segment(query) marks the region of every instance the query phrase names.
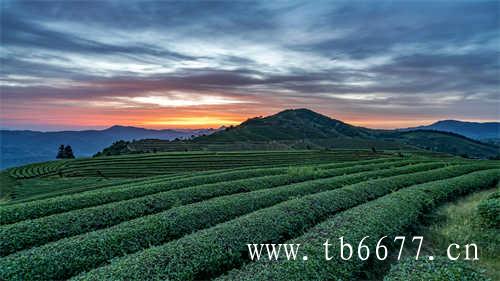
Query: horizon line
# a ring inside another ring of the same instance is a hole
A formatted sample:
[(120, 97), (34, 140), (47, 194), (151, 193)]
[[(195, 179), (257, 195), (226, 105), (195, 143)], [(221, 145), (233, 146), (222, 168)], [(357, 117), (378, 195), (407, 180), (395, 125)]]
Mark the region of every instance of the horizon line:
[[(77, 127), (65, 127), (68, 125), (60, 124), (56, 124), (52, 125), (48, 124), (33, 125), (29, 124), (25, 126), (0, 126), (0, 131), (28, 131), (48, 133), (51, 132), (62, 132), (71, 131), (75, 132), (82, 131), (103, 131), (115, 127), (127, 127), (158, 131), (163, 130), (181, 131), (186, 130), (192, 131), (199, 130), (215, 130), (227, 127), (239, 125), (249, 119), (255, 118), (259, 116), (250, 117), (237, 124), (223, 124), (212, 126), (214, 125), (203, 127), (202, 125), (195, 127), (185, 126), (187, 127), (173, 126), (164, 127), (158, 126), (148, 126), (144, 124), (112, 124), (103, 126), (101, 125), (89, 125)], [(441, 121), (454, 121), (476, 123), (500, 123), (500, 120), (468, 119), (469, 120), (453, 119), (446, 119), (422, 120), (421, 124), (413, 126), (408, 126), (380, 127), (369, 125), (374, 122), (352, 121), (347, 121), (335, 119), (353, 126), (374, 129), (391, 130), (413, 128), (421, 126), (428, 126)], [(391, 120), (390, 123), (399, 122), (403, 123), (408, 122), (403, 120), (399, 121), (395, 121)], [(331, 116), (325, 115), (326, 116), (333, 119)], [(52, 129), (47, 129), (51, 127), (55, 127)], [(379, 121), (378, 123), (384, 123)]]

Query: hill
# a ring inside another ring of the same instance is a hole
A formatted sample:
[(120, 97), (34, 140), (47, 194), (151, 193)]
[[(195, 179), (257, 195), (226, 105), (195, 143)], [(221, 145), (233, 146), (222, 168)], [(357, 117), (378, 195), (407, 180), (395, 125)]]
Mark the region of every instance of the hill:
[(438, 152), (443, 152), (460, 156), (480, 158), (495, 157), (499, 155), (500, 153), (499, 147), (495, 145), (485, 143), (465, 137), (461, 135), (453, 133), (428, 130), (417, 130), (397, 134), (397, 140), (404, 143), (422, 148), (428, 150)]
[(496, 139), (500, 139), (500, 122), (487, 122), (483, 123), (477, 122), (470, 122), (454, 120), (442, 120), (426, 126), (422, 126), (411, 128), (401, 129), (406, 131), (411, 130), (434, 130), (439, 131), (450, 132), (462, 135), (472, 139), (481, 140)]
[(127, 140), (153, 138), (168, 140), (178, 138), (188, 138), (194, 135), (209, 134), (215, 131), (211, 129), (205, 130), (156, 130), (124, 126), (115, 126), (102, 130), (67, 131), (51, 132), (4, 130), (0, 130), (1, 144), (1, 150), (0, 169), (36, 162), (46, 161), (55, 159), (57, 149), (60, 144), (67, 144), (71, 145), (77, 157), (90, 156), (119, 140)]
[(373, 130), (360, 127), (356, 127), (328, 117), (307, 109), (298, 109), (294, 110), (286, 110), (274, 115), (263, 118), (259, 117), (250, 119), (235, 127), (229, 127), (225, 131), (221, 131), (210, 136), (196, 138), (194, 142), (207, 140), (214, 141), (258, 141), (281, 140), (308, 139), (343, 138), (370, 138), (373, 134)]
[(286, 110), (270, 116), (253, 118), (246, 121), (237, 126), (227, 128), (209, 135), (197, 137), (191, 140), (164, 141), (151, 139), (138, 141), (128, 144), (124, 153), (171, 151), (182, 151), (205, 150), (213, 151), (240, 150), (272, 150), (295, 149), (330, 149), (334, 148), (351, 149), (372, 149), (409, 150), (420, 149), (478, 158), (496, 157), (499, 153), (499, 146), (483, 143), (457, 134), (428, 130), (418, 130), (409, 132), (397, 130), (377, 130), (354, 126), (328, 117), (307, 109), (296, 109), (294, 110)]

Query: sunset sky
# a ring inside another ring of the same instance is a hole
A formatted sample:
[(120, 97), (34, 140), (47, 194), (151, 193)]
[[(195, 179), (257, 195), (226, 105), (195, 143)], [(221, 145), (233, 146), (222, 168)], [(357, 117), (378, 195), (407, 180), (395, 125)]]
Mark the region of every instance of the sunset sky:
[(0, 88), (1, 92), (0, 128), (48, 130), (102, 128), (117, 124), (156, 128), (202, 128), (236, 124), (250, 117), (272, 114), (287, 108), (308, 108), (352, 124), (376, 128), (405, 127), (431, 123), (442, 118), (477, 121), (498, 121), (500, 117), (500, 2), (462, 1), (313, 1), (153, 2), (108, 1), (67, 2), (45, 1), (30, 2), (1, 0)]

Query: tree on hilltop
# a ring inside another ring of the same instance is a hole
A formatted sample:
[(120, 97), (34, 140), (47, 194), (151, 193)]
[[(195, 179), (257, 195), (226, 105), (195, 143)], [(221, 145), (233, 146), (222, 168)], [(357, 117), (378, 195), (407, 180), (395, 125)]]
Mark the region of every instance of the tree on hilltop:
[(59, 159), (71, 159), (75, 158), (73, 151), (70, 145), (66, 145), (61, 144), (59, 147), (58, 152), (56, 158)]
[(65, 147), (62, 143), (59, 147), (58, 152), (56, 158), (57, 159), (61, 159), (65, 158), (64, 155), (64, 151)]
[(64, 150), (65, 151), (65, 155), (67, 159), (74, 159), (75, 157), (73, 153), (73, 151), (70, 145), (67, 145)]

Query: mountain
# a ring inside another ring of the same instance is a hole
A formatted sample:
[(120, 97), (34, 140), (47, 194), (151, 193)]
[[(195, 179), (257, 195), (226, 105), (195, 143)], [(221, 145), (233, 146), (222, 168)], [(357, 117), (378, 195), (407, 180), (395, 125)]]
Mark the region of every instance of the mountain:
[(459, 133), (477, 138), (491, 138), (498, 137), (498, 123), (479, 123), (455, 121), (441, 121), (429, 126), (425, 126), (400, 130), (377, 130), (354, 126), (307, 109), (289, 109), (267, 117), (252, 118), (238, 125), (218, 130), (211, 129), (203, 130), (154, 130), (134, 127), (116, 126), (101, 130), (46, 132), (0, 130), (1, 157), (0, 168), (5, 168), (35, 162), (54, 160), (59, 144), (70, 144), (77, 157), (90, 156), (119, 140), (140, 140), (109, 149), (121, 153), (153, 152), (158, 151), (221, 150), (315, 149), (333, 148), (392, 149), (421, 149), (480, 158), (496, 157), (500, 154), (498, 145), (485, 143), (453, 132), (439, 132), (436, 128), (460, 129)]
[(454, 133), (425, 130), (402, 131), (398, 130), (377, 130), (354, 126), (307, 109), (284, 110), (272, 116), (251, 118), (237, 126), (232, 126), (209, 135), (197, 137), (191, 140), (166, 141), (162, 140), (144, 140), (135, 142), (127, 147), (130, 152), (209, 150), (210, 150), (285, 149), (322, 149), (329, 148), (390, 149), (424, 149), (433, 151), (478, 158), (496, 157), (500, 154), (498, 146), (484, 143)]
[(472, 139), (481, 140), (496, 139), (500, 139), (500, 122), (487, 122), (483, 123), (475, 122), (470, 122), (454, 120), (443, 120), (426, 126), (422, 126), (411, 128), (401, 129), (405, 131), (420, 130), (434, 130), (439, 131), (450, 132), (462, 135)]
[(328, 117), (307, 109), (296, 109), (294, 110), (286, 110), (274, 115), (265, 118), (259, 117), (253, 118), (246, 121), (235, 127), (229, 127), (222, 131), (217, 132), (209, 137), (198, 137), (194, 141), (202, 141), (206, 140), (217, 141), (258, 141), (281, 140), (308, 139), (341, 138), (369, 138), (373, 130), (360, 127), (356, 127)]
[(414, 131), (401, 132), (396, 134), (397, 141), (428, 150), (438, 152), (442, 152), (462, 156), (478, 158), (492, 158), (500, 156), (500, 147), (494, 144), (484, 143), (455, 133), (430, 130), (412, 130)]
[(125, 126), (113, 126), (103, 130), (66, 131), (50, 132), (29, 131), (27, 130), (18, 131), (14, 130), (0, 130), (0, 145), (1, 151), (0, 164), (0, 168), (5, 168), (35, 162), (45, 161), (54, 159), (59, 145), (64, 144), (71, 145), (76, 157), (89, 156), (119, 140), (127, 140), (151, 138), (169, 140), (177, 138), (188, 138), (205, 134), (209, 134), (215, 131), (214, 129), (190, 130), (156, 130)]

